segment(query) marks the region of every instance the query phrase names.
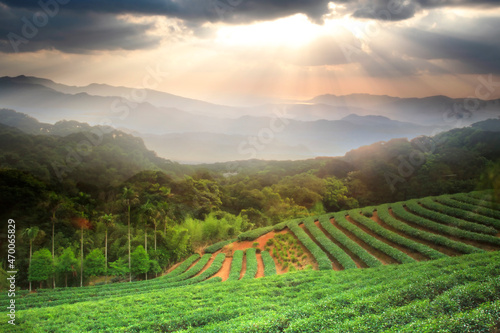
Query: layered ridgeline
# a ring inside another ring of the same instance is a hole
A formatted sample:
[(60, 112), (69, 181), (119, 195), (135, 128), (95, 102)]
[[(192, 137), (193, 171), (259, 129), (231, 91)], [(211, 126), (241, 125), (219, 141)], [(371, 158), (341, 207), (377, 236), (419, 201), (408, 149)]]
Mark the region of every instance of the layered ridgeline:
[[(156, 151), (159, 156), (188, 163), (207, 163), (238, 160), (251, 158), (284, 160), (312, 158), (316, 156), (342, 155), (352, 149), (379, 141), (386, 141), (401, 137), (413, 138), (422, 135), (428, 135), (455, 127), (465, 126), (479, 121), (499, 117), (498, 100), (486, 101), (470, 99), (453, 99), (443, 96), (436, 96), (424, 98), (399, 98), (358, 94), (346, 96), (323, 95), (308, 101), (292, 101), (248, 107), (232, 107), (184, 98), (159, 91), (93, 84), (86, 87), (73, 87), (34, 77), (19, 76), (15, 77), (0, 77), (0, 107), (14, 109), (46, 122), (54, 123), (63, 119), (68, 119), (95, 124), (108, 123), (141, 137), (148, 148)], [(469, 106), (475, 105), (473, 111)]]
[[(0, 322), (0, 329), (15, 332), (178, 332), (212, 331), (229, 332), (380, 332), (433, 332), (443, 330), (454, 332), (493, 332), (500, 327), (500, 253), (500, 206), (492, 200), (495, 193), (491, 191), (466, 193), (423, 198), (323, 215), (313, 218), (290, 220), (271, 227), (253, 230), (239, 235), (238, 240), (217, 243), (207, 248), (202, 256), (193, 255), (161, 277), (154, 280), (79, 288), (44, 290), (29, 294), (25, 291), (16, 292), (17, 325), (13, 327)], [(5, 308), (6, 302), (3, 298), (1, 306)]]

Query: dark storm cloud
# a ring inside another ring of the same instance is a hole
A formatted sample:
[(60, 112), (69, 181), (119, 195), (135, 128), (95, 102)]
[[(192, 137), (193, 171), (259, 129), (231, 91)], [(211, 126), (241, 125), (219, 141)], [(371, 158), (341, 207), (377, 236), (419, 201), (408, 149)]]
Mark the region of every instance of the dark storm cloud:
[[(306, 14), (313, 20), (318, 20), (328, 12), (328, 0), (305, 1), (301, 0), (179, 0), (147, 0), (143, 1), (135, 0), (64, 0), (66, 10), (73, 10), (82, 13), (91, 12), (95, 13), (124, 14), (129, 13), (149, 15), (160, 15), (193, 21), (206, 22), (223, 21), (237, 23), (246, 23), (254, 21), (274, 19), (298, 13)], [(23, 1), (13, 0), (2, 0), (3, 3), (12, 8), (28, 8), (34, 10), (39, 9), (39, 0), (27, 0)]]
[[(496, 17), (474, 18), (451, 18), (445, 21), (439, 13), (428, 17), (422, 29), (407, 27), (393, 27), (389, 30), (384, 30), (382, 22), (378, 24), (380, 32), (372, 37), (368, 35), (360, 41), (347, 33), (341, 38), (324, 38), (311, 43), (307, 49), (308, 53), (303, 60), (305, 65), (315, 66), (332, 65), (347, 63), (358, 63), (368, 75), (376, 77), (394, 77), (418, 75), (422, 73), (439, 74), (451, 73), (468, 74), (500, 74), (500, 40), (497, 35), (500, 30), (500, 20)], [(441, 25), (434, 26), (434, 22), (441, 22)], [(360, 45), (365, 44), (365, 49)]]
[(44, 49), (55, 49), (69, 53), (85, 53), (97, 50), (115, 50), (119, 49), (132, 50), (149, 48), (159, 44), (159, 38), (146, 34), (155, 26), (152, 24), (131, 24), (112, 15), (81, 14), (76, 12), (61, 12), (51, 17), (44, 12), (18, 8), (14, 9), (0, 7), (0, 52), (29, 52)]
[[(64, 52), (83, 53), (98, 50), (109, 50), (124, 49), (128, 50), (150, 48), (157, 46), (162, 40), (147, 33), (155, 28), (154, 24), (132, 23), (119, 19), (119, 15), (126, 14), (151, 16), (155, 15), (182, 19), (185, 26), (192, 30), (197, 36), (201, 33), (206, 33), (203, 22), (225, 22), (231, 24), (240, 24), (274, 19), (300, 13), (306, 14), (312, 21), (320, 22), (323, 15), (329, 13), (328, 0), (305, 1), (299, 0), (116, 0), (0, 0), (0, 52), (24, 52), (45, 49), (57, 49)], [(332, 3), (343, 5), (343, 9), (339, 8), (337, 14), (342, 15), (348, 14), (360, 18), (373, 18), (386, 21), (396, 21), (410, 18), (424, 8), (457, 7), (500, 6), (500, 0), (337, 0)], [(487, 44), (482, 46), (469, 44), (468, 46), (480, 49), (481, 60), (489, 66), (493, 61)], [(35, 25), (37, 17), (42, 24), (35, 27), (37, 33), (30, 33), (28, 24)], [(425, 38), (410, 34), (409, 38), (425, 43)], [(431, 40), (435, 40), (438, 48), (442, 44), (437, 36), (430, 36)], [(329, 57), (319, 57), (315, 63), (328, 62)], [(472, 53), (466, 54), (458, 54), (459, 59), (472, 57)], [(340, 58), (336, 49), (334, 62), (338, 63)], [(47, 22), (43, 22), (44, 14)], [(40, 12), (42, 16), (35, 15)]]
[(347, 13), (351, 13), (354, 17), (361, 18), (365, 18), (390, 21), (398, 21), (407, 19), (412, 17), (422, 9), (429, 9), (443, 7), (466, 7), (470, 8), (485, 7), (496, 7), (500, 5), (500, 0), (343, 0), (333, 2), (344, 5)]
[(269, 20), (304, 12), (312, 21), (319, 21), (324, 14), (328, 12), (328, 0), (308, 2), (301, 0), (261, 0), (257, 1), (243, 0), (147, 0), (143, 1), (131, 0), (0, 0), (0, 52), (25, 52), (43, 49), (56, 49), (66, 52), (84, 53), (96, 50), (137, 49), (152, 47), (158, 44), (160, 40), (146, 34), (155, 26), (148, 24), (139, 24), (123, 21), (116, 17), (122, 14), (129, 14), (150, 16), (157, 15), (184, 20), (185, 25), (195, 31), (205, 31), (201, 28), (203, 23), (222, 21), (237, 24), (263, 20)]
[(480, 20), (477, 24), (478, 28), (474, 31), (466, 31), (467, 25), (461, 29), (462, 34), (453, 36), (431, 31), (425, 31), (414, 29), (406, 29), (401, 32), (400, 36), (402, 40), (406, 40), (407, 44), (403, 49), (407, 55), (417, 58), (429, 60), (442, 59), (455, 61), (460, 63), (460, 71), (463, 73), (491, 73), (500, 74), (500, 41), (495, 35), (500, 29), (500, 21), (497, 19), (490, 18)]

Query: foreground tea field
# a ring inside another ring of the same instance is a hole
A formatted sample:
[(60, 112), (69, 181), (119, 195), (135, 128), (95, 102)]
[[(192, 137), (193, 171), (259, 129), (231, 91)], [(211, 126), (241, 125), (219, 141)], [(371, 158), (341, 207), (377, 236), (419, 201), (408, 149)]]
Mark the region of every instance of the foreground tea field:
[[(447, 195), (365, 208), (284, 222), (275, 226), (250, 231), (233, 240), (212, 245), (201, 255), (193, 255), (167, 274), (154, 280), (79, 288), (44, 290), (29, 294), (25, 291), (16, 293), (17, 327), (0, 322), (0, 332), (303, 332), (437, 332), (494, 332), (500, 317), (500, 254), (500, 209), (489, 200), (491, 192), (474, 192), (466, 194)], [(0, 305), (5, 310), (6, 300), (1, 298)], [(303, 271), (282, 275), (278, 274), (298, 270)]]
[(1, 332), (383, 332), (494, 332), (495, 327), (500, 329), (500, 252), (487, 252), (409, 264), (384, 266), (366, 269), (356, 269), (339, 272), (309, 270), (259, 279), (252, 279), (187, 286), (134, 294), (133, 290), (123, 295), (70, 304), (18, 311), (17, 325), (13, 329), (2, 322), (0, 328)]

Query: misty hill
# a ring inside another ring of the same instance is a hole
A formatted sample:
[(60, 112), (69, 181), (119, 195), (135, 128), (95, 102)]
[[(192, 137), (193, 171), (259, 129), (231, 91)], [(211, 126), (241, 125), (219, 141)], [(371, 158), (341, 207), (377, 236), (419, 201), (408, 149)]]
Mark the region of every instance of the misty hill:
[[(69, 179), (75, 182), (80, 182), (94, 186), (99, 185), (115, 185), (124, 181), (138, 172), (145, 170), (160, 170), (173, 176), (183, 175), (189, 171), (189, 167), (158, 157), (154, 152), (147, 149), (142, 139), (111, 128), (97, 127), (91, 127), (87, 124), (63, 121), (54, 125), (37, 123), (42, 132), (36, 135), (36, 123), (31, 117), (24, 122), (17, 122), (20, 129), (0, 123), (0, 168), (16, 169), (29, 172), (47, 183), (63, 182)], [(5, 110), (1, 110), (0, 114), (3, 122), (4, 115), (9, 113)], [(14, 123), (14, 117), (10, 117), (10, 123)]]
[[(246, 116), (236, 119), (226, 119), (215, 124), (213, 128), (214, 132), (196, 131), (197, 127), (188, 128), (177, 118), (178, 127), (184, 126), (185, 132), (160, 134), (146, 133), (131, 129), (121, 129), (125, 132), (142, 138), (146, 146), (156, 152), (159, 156), (184, 163), (211, 163), (221, 161), (242, 160), (255, 158), (262, 159), (293, 160), (311, 158), (318, 156), (339, 156), (354, 148), (380, 141), (385, 141), (399, 137), (411, 138), (432, 133), (433, 128), (394, 121), (384, 117), (351, 115), (337, 121), (320, 120), (308, 122), (289, 120), (279, 120), (271, 118)], [(0, 123), (19, 128), (29, 134), (41, 134), (64, 135), (91, 129), (91, 125), (74, 121), (60, 121), (54, 124), (40, 123), (35, 119), (27, 115), (4, 109), (0, 111)], [(166, 125), (169, 131), (175, 131), (170, 126)]]
[(148, 91), (146, 99), (140, 104), (126, 98), (134, 89), (95, 84), (84, 87), (72, 87), (39, 78), (20, 76), (0, 78), (0, 107), (14, 109), (48, 123), (56, 123), (62, 120), (71, 120), (92, 125), (108, 125), (143, 138), (147, 147), (156, 151), (158, 155), (173, 160), (194, 163), (239, 160), (252, 158), (269, 159), (300, 159), (318, 156), (339, 156), (360, 146), (401, 137), (412, 138), (421, 135), (428, 135), (452, 128), (465, 126), (474, 119), (485, 120), (489, 114), (497, 117), (499, 113), (494, 102), (480, 102), (486, 107), (467, 118), (459, 112), (455, 116), (464, 116), (461, 121), (443, 121), (443, 112), (450, 104), (458, 101), (441, 96), (419, 99), (404, 99), (385, 96), (359, 95), (339, 96), (327, 95), (317, 97), (308, 103), (286, 104), (268, 104), (260, 107), (234, 108), (207, 103), (156, 91)]
[(370, 114), (382, 115), (395, 120), (410, 122), (426, 125), (461, 127), (466, 126), (479, 121), (500, 116), (500, 100), (485, 101), (474, 98), (462, 98), (454, 99), (444, 96), (434, 96), (422, 98), (402, 98), (386, 96), (377, 96), (365, 94), (354, 94), (346, 96), (326, 95), (318, 96), (308, 101), (310, 103), (321, 103), (336, 107), (354, 107), (369, 110)]

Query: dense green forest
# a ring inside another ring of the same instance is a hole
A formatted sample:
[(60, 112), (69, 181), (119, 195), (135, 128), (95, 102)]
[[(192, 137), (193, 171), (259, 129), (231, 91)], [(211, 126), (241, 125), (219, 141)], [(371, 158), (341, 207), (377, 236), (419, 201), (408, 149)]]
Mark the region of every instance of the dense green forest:
[[(400, 139), (377, 143), (354, 150), (341, 157), (328, 157), (299, 161), (268, 161), (254, 160), (191, 166), (183, 165), (160, 158), (146, 148), (141, 139), (114, 129), (66, 121), (52, 125), (40, 123), (34, 119), (12, 111), (2, 110), (0, 129), (0, 208), (2, 221), (15, 220), (17, 240), (17, 261), (19, 286), (29, 287), (29, 280), (43, 286), (78, 285), (88, 283), (93, 276), (112, 275), (115, 280), (142, 279), (156, 275), (173, 264), (211, 243), (235, 237), (241, 233), (255, 228), (273, 225), (288, 219), (426, 196), (470, 191), (479, 188), (500, 188), (500, 120), (491, 120), (429, 137), (420, 137), (412, 140)], [(44, 261), (51, 262), (51, 270), (43, 271)], [(6, 242), (2, 241), (2, 253), (6, 253)]]

